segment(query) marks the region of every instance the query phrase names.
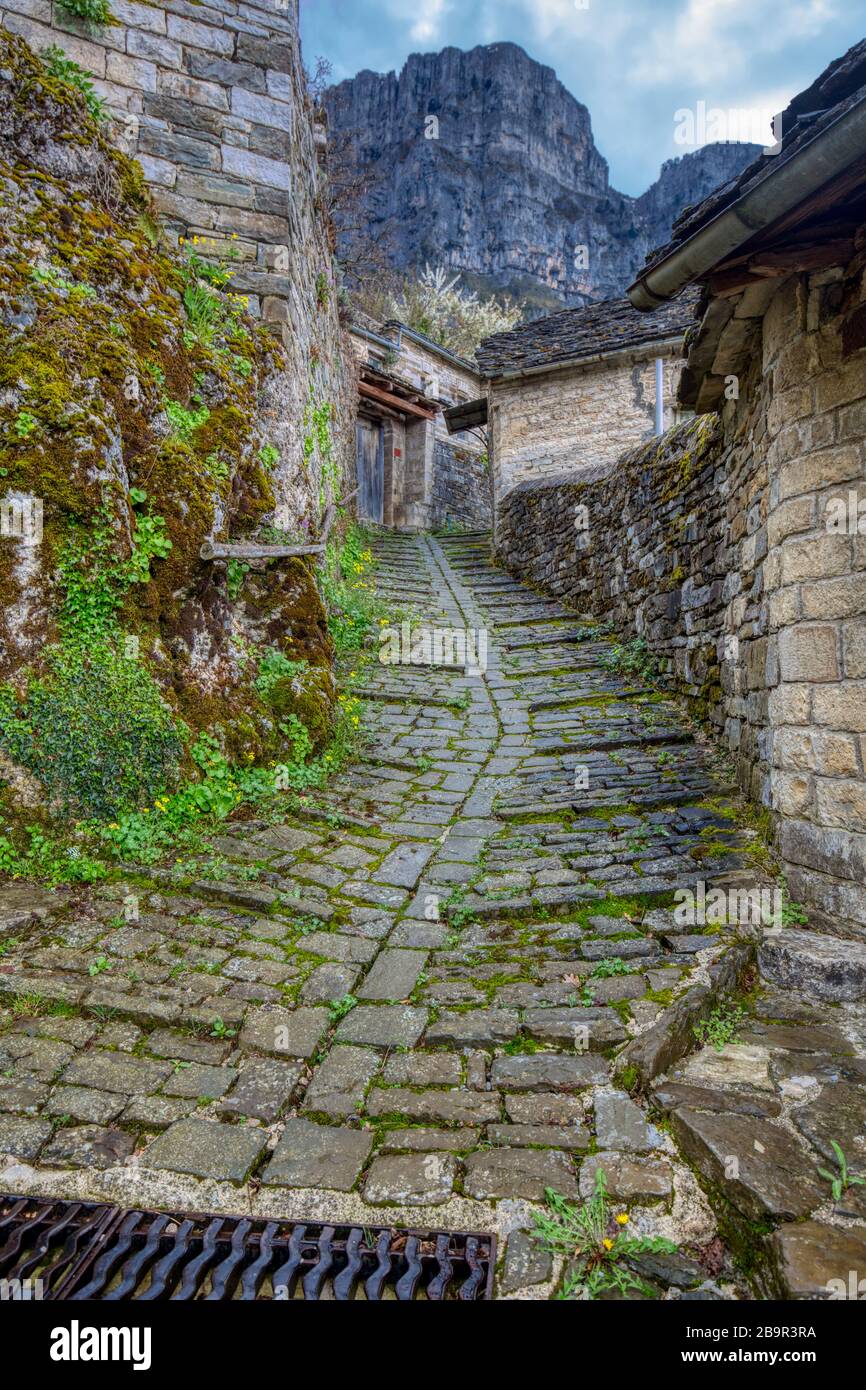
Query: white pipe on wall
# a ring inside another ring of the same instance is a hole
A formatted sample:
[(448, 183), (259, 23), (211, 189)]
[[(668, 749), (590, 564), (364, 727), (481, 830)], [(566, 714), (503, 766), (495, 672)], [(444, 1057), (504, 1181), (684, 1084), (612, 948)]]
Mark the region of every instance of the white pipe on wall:
[(657, 436), (662, 435), (665, 429), (664, 388), (664, 366), (663, 359), (655, 358), (655, 432)]

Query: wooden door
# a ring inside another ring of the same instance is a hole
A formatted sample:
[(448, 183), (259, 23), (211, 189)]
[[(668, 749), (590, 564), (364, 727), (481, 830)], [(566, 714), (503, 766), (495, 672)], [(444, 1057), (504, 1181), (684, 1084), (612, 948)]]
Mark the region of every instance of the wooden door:
[(358, 495), (357, 510), (359, 519), (381, 524), (383, 520), (384, 472), (384, 440), (382, 425), (362, 419), (357, 423), (357, 467)]

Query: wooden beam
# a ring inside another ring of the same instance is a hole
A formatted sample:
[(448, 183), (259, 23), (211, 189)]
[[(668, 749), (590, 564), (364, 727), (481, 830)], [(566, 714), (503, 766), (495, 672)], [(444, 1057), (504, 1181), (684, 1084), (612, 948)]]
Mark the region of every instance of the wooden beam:
[(284, 546), (253, 543), (226, 543), (205, 541), (200, 548), (200, 555), (203, 560), (228, 559), (251, 560), (262, 559), (267, 560), (290, 557), (311, 555), (323, 553), (325, 547), (321, 543), (303, 546)]
[(464, 402), (444, 410), (444, 416), (449, 433), (461, 432), (467, 429), (480, 427), (488, 424), (488, 401), (486, 396), (473, 401)]
[(412, 415), (429, 420), (435, 419), (437, 412), (421, 406), (375, 386), (362, 380), (359, 384), (359, 392), (363, 396), (393, 408), (399, 412)]
[(291, 546), (270, 545), (251, 542), (225, 543), (205, 541), (200, 548), (200, 555), (203, 560), (210, 561), (217, 559), (265, 560), (321, 554), (325, 551), (329, 534), (337, 515), (338, 508), (345, 506), (357, 496), (359, 489), (355, 489), (338, 502), (329, 504), (325, 512), (319, 540), (314, 544)]

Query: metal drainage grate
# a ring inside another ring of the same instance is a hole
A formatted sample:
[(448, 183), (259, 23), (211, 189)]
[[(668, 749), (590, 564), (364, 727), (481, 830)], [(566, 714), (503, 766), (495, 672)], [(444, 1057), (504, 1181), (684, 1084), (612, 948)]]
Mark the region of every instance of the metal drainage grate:
[(495, 1259), (495, 1236), (488, 1234), (344, 1226), (206, 1215), (163, 1214), (102, 1205), (0, 1196), (0, 1281), (9, 1289), (30, 1287), (41, 1280), (41, 1298), (56, 1300), (334, 1300), (490, 1300)]

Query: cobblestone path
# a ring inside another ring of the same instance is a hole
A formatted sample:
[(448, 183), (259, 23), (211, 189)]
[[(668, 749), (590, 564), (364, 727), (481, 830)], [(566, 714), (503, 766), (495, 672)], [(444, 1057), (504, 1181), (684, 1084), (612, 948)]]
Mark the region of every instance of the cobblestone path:
[[(0, 891), (0, 1189), (102, 1198), (134, 1205), (497, 1230), (503, 1237), (498, 1294), (547, 1297), (562, 1272), (524, 1234), (548, 1187), (574, 1201), (591, 1193), (599, 1164), (632, 1231), (669, 1235), (682, 1249), (643, 1270), (665, 1297), (733, 1297), (744, 1287), (732, 1264), (737, 1238), (757, 1224), (780, 1225), (763, 1290), (817, 1280), (836, 1240), (839, 1260), (864, 1258), (865, 1188), (850, 1188), (842, 1214), (831, 1206), (816, 1165), (833, 1161), (831, 1138), (862, 1160), (866, 1066), (862, 1007), (828, 993), (826, 1005), (799, 997), (803, 973), (824, 977), (863, 946), (826, 937), (816, 963), (796, 931), (761, 944), (762, 988), (752, 990), (736, 1044), (695, 1050), (693, 1025), (725, 989), (753, 985), (756, 943), (723, 929), (678, 926), (668, 896), (683, 885), (755, 883), (725, 791), (672, 701), (610, 675), (588, 623), (491, 566), (484, 537), (380, 537), (378, 586), (432, 627), (489, 631), (487, 672), (406, 664), (372, 667), (365, 692), (371, 736), (361, 760), (329, 785), (325, 801), (280, 825), (248, 821), (227, 827), (200, 879), (179, 888), (166, 876), (132, 877), (85, 895), (46, 894), (19, 884)], [(721, 1233), (704, 1189), (730, 1218)], [(137, 921), (122, 919), (131, 894), (140, 904)]]

